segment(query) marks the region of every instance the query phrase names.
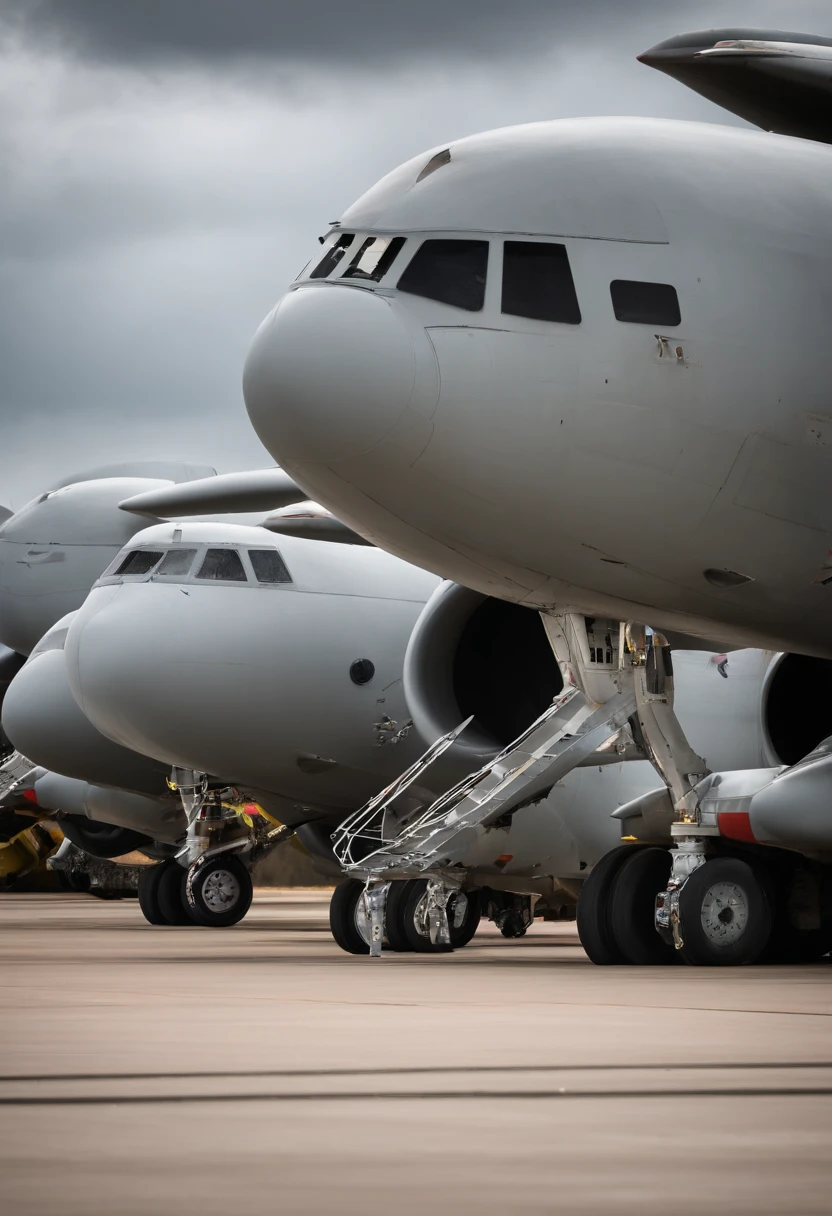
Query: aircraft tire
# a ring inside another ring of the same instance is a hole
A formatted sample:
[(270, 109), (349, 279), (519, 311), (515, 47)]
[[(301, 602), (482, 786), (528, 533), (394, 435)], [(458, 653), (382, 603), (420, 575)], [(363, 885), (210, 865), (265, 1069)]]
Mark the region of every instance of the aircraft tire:
[(331, 899), (329, 913), (331, 933), (337, 945), (345, 952), (356, 955), (368, 955), (370, 948), (368, 941), (363, 937), (358, 927), (357, 918), (358, 903), (363, 894), (364, 884), (355, 879), (346, 878), (336, 886)]
[(658, 847), (648, 847), (637, 851), (624, 861), (614, 878), (610, 892), (610, 917), (614, 942), (627, 963), (640, 966), (673, 964), (677, 961), (678, 952), (659, 935), (655, 927), (655, 898), (657, 893), (665, 889), (670, 875), (671, 856), (668, 850)]
[(143, 868), (138, 881), (138, 896), (139, 906), (146, 920), (152, 925), (160, 925), (169, 923), (160, 909), (158, 897), (158, 890), (164, 863), (159, 863), (151, 867)]
[(617, 943), (612, 929), (611, 902), (612, 886), (622, 866), (633, 856), (647, 846), (637, 844), (626, 844), (618, 846), (606, 854), (594, 865), (579, 894), (576, 912), (576, 923), (581, 943), (591, 962), (597, 965), (615, 965), (626, 964), (627, 960)]
[[(426, 894), (428, 883), (426, 879), (415, 879), (406, 884), (407, 890), (402, 897), (402, 914), (404, 929), (414, 951), (418, 953), (447, 953), (463, 947), (469, 943), (479, 924), (481, 913), (481, 898), (478, 890), (464, 893), (467, 901), (466, 911), (462, 924), (457, 927), (450, 923), (450, 945), (433, 943), (428, 935), (422, 933), (418, 925), (417, 917), (419, 905)], [(449, 921), (452, 921), (452, 907), (449, 900)]]
[(195, 923), (208, 927), (229, 927), (241, 921), (250, 908), (253, 896), (253, 885), (248, 869), (235, 854), (223, 853), (211, 857), (198, 860), (187, 871), (185, 890), (188, 911)]
[(161, 914), (169, 925), (185, 925), (194, 923), (187, 901), (186, 894), (187, 870), (171, 858), (161, 863), (156, 897)]
[(734, 966), (754, 963), (761, 956), (769, 941), (772, 927), (772, 910), (764, 881), (746, 861), (730, 857), (718, 857), (707, 861), (691, 873), (679, 892), (679, 917), (683, 943), (681, 954), (687, 963), (699, 966)]
[(390, 950), (398, 952), (414, 952), (414, 947), (407, 935), (404, 920), (404, 904), (407, 897), (409, 886), (409, 881), (393, 881), (390, 885), (386, 899), (385, 916), (385, 936)]

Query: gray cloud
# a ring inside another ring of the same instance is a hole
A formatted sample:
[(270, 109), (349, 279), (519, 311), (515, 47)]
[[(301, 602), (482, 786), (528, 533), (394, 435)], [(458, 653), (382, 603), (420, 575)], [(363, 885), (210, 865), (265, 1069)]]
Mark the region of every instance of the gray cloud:
[[(490, 127), (577, 114), (631, 113), (718, 122), (732, 120), (707, 102), (635, 61), (636, 53), (674, 32), (725, 23), (724, 3), (702, 0), (676, 8), (649, 0), (561, 0), (560, 4), (497, 0), (424, 0), (420, 6), (361, 1), (348, 7), (171, 0), (161, 3), (0, 0), (6, 35), (0, 44), (0, 501), (18, 504), (67, 472), (107, 461), (173, 456), (235, 469), (267, 461), (247, 422), (240, 394), (240, 369), (251, 334), (284, 288), (317, 249), (317, 237), (350, 202), (396, 164), (432, 145)], [(821, 34), (829, 29), (828, 0), (791, 0), (788, 24)], [(730, 21), (771, 26), (784, 22), (782, 4), (735, 0)]]
[[(281, 0), (144, 0), (140, 3), (119, 3), (112, 0), (5, 0), (9, 25), (39, 40), (56, 43), (97, 59), (129, 62), (178, 58), (221, 62), (238, 56), (309, 62), (398, 63), (427, 56), (461, 58), (485, 55), (504, 56), (511, 48), (527, 47), (542, 37), (552, 43), (595, 22), (606, 22), (623, 12), (620, 0), (516, 0), (421, 0), (415, 4), (354, 0), (348, 5), (322, 0), (315, 4)], [(653, 0), (627, 0), (627, 20), (640, 10), (660, 8)]]
[[(389, 64), (423, 59), (501, 57), (540, 44), (551, 47), (588, 31), (607, 37), (611, 28), (628, 27), (646, 20), (674, 26), (676, 32), (705, 25), (739, 22), (770, 24), (769, 5), (738, 0), (727, 13), (724, 4), (690, 4), (677, 16), (664, 0), (512, 0), (420, 0), (412, 5), (384, 0), (354, 0), (348, 5), (322, 0), (312, 5), (305, 0), (147, 0), (129, 4), (114, 0), (4, 0), (7, 26), (40, 41), (63, 47), (97, 60), (130, 63), (185, 59), (216, 63), (239, 57), (294, 62)], [(789, 28), (801, 5), (791, 3), (787, 14), (779, 4), (780, 18)]]

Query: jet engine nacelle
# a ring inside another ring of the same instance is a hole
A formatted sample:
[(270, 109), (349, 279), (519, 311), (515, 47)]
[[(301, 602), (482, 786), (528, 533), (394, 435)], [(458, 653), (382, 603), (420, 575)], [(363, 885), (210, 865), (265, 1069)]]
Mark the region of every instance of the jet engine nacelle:
[[(431, 742), (473, 714), (475, 718), (446, 755), (467, 773), (504, 748), (542, 712), (564, 685), (538, 612), (492, 598), (446, 581), (431, 595), (413, 631), (404, 662), (404, 688), (410, 714), (419, 733)], [(690, 741), (714, 771), (797, 763), (832, 732), (832, 662), (803, 656), (748, 649), (725, 654), (674, 650), (676, 708)]]
[(778, 654), (773, 657), (767, 668), (760, 697), (761, 726), (763, 742), (762, 764), (767, 765), (794, 765), (815, 749), (821, 741), (832, 735), (832, 661), (793, 654)]
[(510, 743), (543, 712), (564, 684), (538, 612), (490, 597), (447, 581), (439, 586), (425, 605), (411, 636), (404, 663), (404, 693), (417, 731), (431, 743), (473, 713), (474, 719), (450, 749), (456, 760), (469, 761), (468, 770), (478, 766)]
[(54, 625), (37, 644), (28, 660), (10, 683), (2, 705), (3, 730), (17, 750), (33, 763), (57, 774), (102, 786), (111, 786), (148, 795), (165, 795), (168, 766), (123, 747), (102, 735), (86, 717), (70, 691), (64, 659), (64, 642), (75, 613), (70, 613)]

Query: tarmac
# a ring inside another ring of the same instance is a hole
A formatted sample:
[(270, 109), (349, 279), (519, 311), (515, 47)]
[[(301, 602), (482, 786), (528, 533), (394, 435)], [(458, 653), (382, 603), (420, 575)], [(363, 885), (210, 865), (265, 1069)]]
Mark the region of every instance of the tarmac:
[(536, 922), (525, 938), (507, 942), (485, 925), (466, 949), (450, 956), (387, 954), (378, 961), (341, 954), (327, 932), (327, 890), (261, 890), (247, 919), (231, 930), (148, 926), (134, 901), (105, 902), (81, 895), (3, 895), (0, 900), (0, 1207), (11, 1216), (192, 1216), (330, 1213), (566, 1213), (573, 1214), (830, 1213), (832, 1206), (832, 965), (727, 969), (592, 967), (581, 949), (573, 925)]

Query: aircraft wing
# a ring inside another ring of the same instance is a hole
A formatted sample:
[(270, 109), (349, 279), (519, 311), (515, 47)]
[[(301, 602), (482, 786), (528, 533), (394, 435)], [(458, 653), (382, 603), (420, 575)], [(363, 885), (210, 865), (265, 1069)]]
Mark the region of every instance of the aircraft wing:
[(119, 505), (122, 510), (138, 514), (149, 514), (163, 518), (174, 518), (205, 514), (222, 514), (271, 510), (305, 500), (306, 495), (288, 474), (277, 468), (270, 468), (208, 477), (138, 494), (122, 501)]
[(664, 41), (638, 57), (640, 61), (673, 77), (712, 101), (765, 130), (832, 144), (832, 40), (808, 35), (771, 31), (714, 30), (682, 35)]
[(260, 526), (274, 533), (307, 539), (359, 545), (371, 545), (373, 544), (333, 516), (323, 508), (311, 502), (304, 502), (298, 505), (289, 506), (273, 512), (262, 521)]

